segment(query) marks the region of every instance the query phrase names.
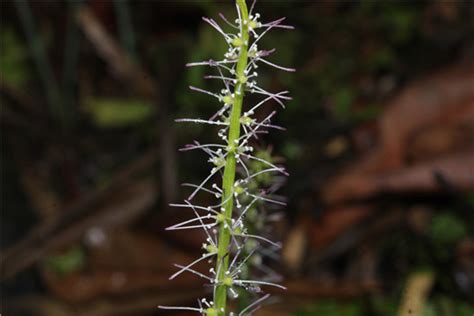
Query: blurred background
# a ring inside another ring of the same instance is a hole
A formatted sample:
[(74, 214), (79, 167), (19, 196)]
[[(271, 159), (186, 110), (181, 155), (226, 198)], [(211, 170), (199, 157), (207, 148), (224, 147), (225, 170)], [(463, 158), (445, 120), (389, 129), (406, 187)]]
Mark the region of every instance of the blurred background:
[[(156, 306), (191, 304), (207, 290), (198, 279), (186, 275), (169, 282), (168, 278), (175, 270), (172, 264), (192, 261), (200, 252), (202, 236), (199, 232), (169, 233), (163, 229), (187, 215), (166, 205), (180, 201), (190, 192), (179, 183), (199, 181), (210, 170), (203, 155), (196, 153), (178, 153), (178, 148), (197, 139), (215, 140), (215, 129), (174, 123), (178, 117), (208, 117), (219, 106), (207, 96), (188, 91), (188, 84), (210, 89), (215, 86), (203, 79), (206, 68), (185, 68), (186, 62), (220, 58), (227, 46), (217, 33), (200, 19), (203, 15), (217, 18), (219, 11), (234, 20), (232, 1), (76, 1), (24, 1), (2, 0), (0, 17), (1, 171), (1, 313), (8, 316), (129, 315), (167, 315)], [(260, 82), (271, 91), (290, 90), (293, 98), (274, 120), (289, 130), (263, 137), (260, 144), (283, 161), (291, 174), (281, 192), (290, 201), (283, 220), (273, 229), (284, 244), (281, 259), (270, 264), (285, 277), (286, 292), (274, 292), (280, 300), (259, 310), (257, 315), (381, 316), (390, 315), (470, 316), (474, 314), (474, 1), (258, 1), (257, 10), (268, 22), (285, 15), (295, 31), (274, 30), (262, 41), (261, 47), (278, 48), (271, 61), (298, 69), (293, 75), (261, 66)]]

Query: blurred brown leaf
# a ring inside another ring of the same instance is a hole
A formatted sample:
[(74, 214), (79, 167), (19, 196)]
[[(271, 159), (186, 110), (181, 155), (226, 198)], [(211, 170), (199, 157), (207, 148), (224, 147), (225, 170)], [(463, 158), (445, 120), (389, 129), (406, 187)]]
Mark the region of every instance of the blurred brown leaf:
[(361, 160), (353, 164), (329, 182), (322, 195), (327, 202), (334, 203), (350, 199), (359, 199), (371, 197), (382, 192), (399, 192), (412, 191), (433, 192), (445, 189), (438, 181), (440, 177), (454, 190), (466, 190), (474, 188), (474, 138), (473, 134), (474, 114), (474, 62), (469, 62), (452, 66), (432, 76), (409, 85), (391, 102), (379, 122), (380, 140), (378, 147)]

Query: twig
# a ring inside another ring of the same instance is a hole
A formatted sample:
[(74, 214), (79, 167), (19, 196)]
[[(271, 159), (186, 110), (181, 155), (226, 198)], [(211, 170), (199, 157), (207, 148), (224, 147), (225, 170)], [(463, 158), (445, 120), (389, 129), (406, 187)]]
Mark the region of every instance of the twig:
[(423, 316), (423, 309), (426, 302), (427, 297), (431, 289), (434, 282), (434, 275), (431, 273), (416, 273), (409, 277), (401, 303), (398, 313), (399, 316)]
[(94, 216), (93, 214), (99, 203), (103, 201), (106, 196), (122, 188), (129, 182), (131, 177), (141, 171), (148, 169), (156, 161), (156, 155), (154, 150), (146, 153), (141, 157), (124, 168), (111, 179), (111, 184), (108, 188), (95, 190), (87, 195), (81, 200), (71, 207), (60, 213), (60, 215), (47, 222), (42, 223), (34, 229), (25, 237), (13, 246), (5, 251), (0, 258), (0, 264), (2, 271), (1, 279), (12, 276), (18, 272), (32, 264), (44, 255), (44, 250), (37, 254), (31, 255), (31, 259), (26, 260), (22, 266), (9, 264), (10, 268), (6, 267), (8, 263), (16, 262), (14, 258), (23, 257), (31, 250), (35, 250), (38, 245), (45, 244), (48, 240), (62, 232), (64, 232), (65, 228), (73, 226), (76, 221), (83, 219), (89, 215)]
[(79, 23), (83, 30), (85, 35), (92, 43), (100, 55), (109, 66), (118, 79), (133, 87), (136, 91), (144, 96), (151, 97), (156, 96), (158, 84), (143, 69), (131, 62), (130, 58), (123, 52), (118, 44), (106, 31), (87, 6), (83, 6), (79, 11), (77, 16)]
[[(105, 226), (112, 227), (126, 223), (135, 218), (149, 208), (156, 201), (156, 188), (151, 181), (142, 181), (131, 184), (119, 191), (115, 192), (113, 200), (99, 209), (93, 208), (92, 213), (68, 223), (62, 223), (59, 229), (46, 234), (45, 238), (34, 239), (27, 243), (22, 244), (21, 249), (11, 253), (1, 259), (2, 273), (1, 278), (8, 278), (13, 276), (20, 271), (30, 266), (51, 252), (58, 249), (63, 246), (80, 239), (83, 235), (90, 227), (99, 226)], [(126, 197), (118, 200), (116, 196)], [(65, 218), (63, 214), (60, 218)]]

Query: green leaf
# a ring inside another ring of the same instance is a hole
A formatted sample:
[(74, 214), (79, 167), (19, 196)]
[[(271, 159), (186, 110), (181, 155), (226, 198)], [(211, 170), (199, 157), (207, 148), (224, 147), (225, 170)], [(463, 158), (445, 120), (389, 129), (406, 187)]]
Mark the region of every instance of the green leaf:
[(354, 93), (351, 89), (344, 88), (340, 88), (334, 96), (334, 113), (336, 117), (340, 120), (346, 120), (350, 118), (352, 111), (351, 107), (356, 95)]
[(45, 260), (45, 264), (56, 272), (63, 275), (76, 271), (80, 269), (85, 265), (86, 259), (85, 254), (82, 248), (78, 247), (74, 247), (63, 254), (49, 257)]
[(103, 128), (124, 127), (141, 123), (148, 119), (153, 114), (154, 110), (153, 106), (150, 101), (137, 99), (132, 99), (126, 100), (106, 98), (92, 98), (85, 101), (84, 110), (89, 114), (96, 125)]
[(435, 215), (432, 221), (429, 232), (431, 238), (437, 243), (445, 245), (449, 245), (454, 243), (463, 237), (467, 235), (467, 229), (464, 223), (456, 216), (449, 213), (445, 212), (440, 214)]
[(27, 51), (18, 38), (15, 32), (9, 29), (5, 29), (0, 34), (0, 77), (6, 82), (16, 88), (22, 87), (29, 78), (30, 74), (26, 61), (27, 57)]

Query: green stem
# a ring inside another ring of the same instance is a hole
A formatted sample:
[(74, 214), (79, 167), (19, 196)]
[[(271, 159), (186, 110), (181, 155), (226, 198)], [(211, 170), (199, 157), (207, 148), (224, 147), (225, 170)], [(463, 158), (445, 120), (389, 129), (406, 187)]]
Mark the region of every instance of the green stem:
[[(214, 306), (215, 310), (219, 316), (226, 314), (227, 286), (224, 282), (229, 263), (229, 257), (228, 252), (231, 238), (230, 225), (228, 221), (232, 216), (233, 206), (233, 189), (235, 180), (236, 166), (236, 161), (235, 154), (236, 146), (235, 142), (240, 136), (240, 122), (244, 93), (245, 82), (240, 78), (245, 78), (244, 70), (246, 69), (248, 60), (248, 44), (249, 40), (248, 23), (241, 23), (242, 27), (241, 34), (241, 38), (243, 43), (240, 49), (240, 54), (236, 69), (236, 77), (238, 82), (235, 86), (234, 93), (235, 95), (231, 112), (228, 139), (228, 145), (231, 149), (227, 155), (223, 178), (223, 194), (222, 201), (227, 201), (224, 206), (224, 210), (225, 220), (220, 224), (219, 231), (218, 250), (216, 267), (217, 275), (217, 284), (214, 293)], [(238, 6), (240, 11), (242, 21), (248, 21), (248, 11), (245, 0), (236, 0)]]

